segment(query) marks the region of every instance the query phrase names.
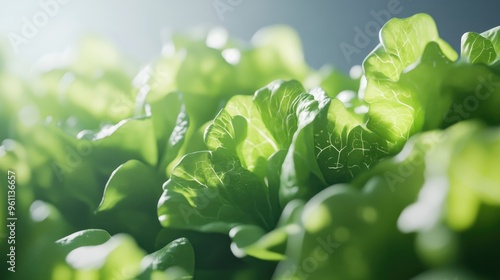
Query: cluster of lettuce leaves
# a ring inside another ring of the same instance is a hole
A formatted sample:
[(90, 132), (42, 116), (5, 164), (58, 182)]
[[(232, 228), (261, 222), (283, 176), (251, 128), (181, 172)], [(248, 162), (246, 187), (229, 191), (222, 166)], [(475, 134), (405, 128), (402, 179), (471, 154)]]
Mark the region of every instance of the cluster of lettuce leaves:
[[(297, 34), (285, 27), (272, 27), (257, 32), (250, 45), (227, 37), (225, 30), (215, 29), (203, 34), (175, 34), (165, 46), (159, 59), (131, 77), (133, 66), (108, 44), (92, 37), (84, 41), (80, 48), (39, 63), (35, 77), (21, 78), (11, 73), (7, 57), (0, 58), (0, 174), (5, 179), (10, 170), (16, 173), (16, 273), (2, 269), (2, 279), (423, 279), (499, 279), (500, 243), (500, 110), (500, 26), (480, 34), (469, 32), (462, 37), (460, 56), (439, 36), (434, 21), (428, 15), (418, 14), (405, 19), (392, 19), (380, 30), (380, 44), (365, 58), (360, 76), (349, 77), (332, 68), (311, 69), (304, 60)], [(7, 248), (8, 227), (0, 228), (2, 248)], [(7, 220), (7, 206), (0, 207), (0, 219)], [(2, 264), (8, 264), (6, 254), (2, 253)], [(2, 183), (2, 193), (7, 194), (7, 186)]]

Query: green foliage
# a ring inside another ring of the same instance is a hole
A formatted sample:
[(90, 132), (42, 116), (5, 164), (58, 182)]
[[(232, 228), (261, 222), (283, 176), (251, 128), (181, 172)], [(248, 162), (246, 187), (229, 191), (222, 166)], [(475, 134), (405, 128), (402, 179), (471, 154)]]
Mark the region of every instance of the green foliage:
[[(498, 279), (500, 215), (500, 178), (497, 171), (500, 155), (500, 45), (499, 26), (483, 33), (468, 32), (463, 36), (460, 56), (440, 38), (434, 21), (429, 15), (420, 14), (404, 19), (392, 19), (380, 30), (380, 44), (365, 58), (360, 76), (350, 77), (328, 66), (316, 71), (305, 64), (297, 33), (281, 25), (259, 31), (249, 45), (231, 38), (221, 28), (196, 34), (173, 34), (160, 57), (133, 77), (134, 68), (109, 44), (97, 38), (86, 38), (72, 56), (50, 57), (55, 63), (40, 62), (36, 78), (18, 77), (7, 71), (9, 60), (0, 60), (0, 175), (4, 178), (16, 173), (16, 274), (2, 269), (2, 279), (439, 279)], [(9, 235), (7, 226), (0, 229), (1, 237)], [(2, 204), (0, 218), (10, 215)], [(2, 184), (2, 193), (8, 194), (8, 187)], [(3, 249), (9, 239), (1, 238)]]

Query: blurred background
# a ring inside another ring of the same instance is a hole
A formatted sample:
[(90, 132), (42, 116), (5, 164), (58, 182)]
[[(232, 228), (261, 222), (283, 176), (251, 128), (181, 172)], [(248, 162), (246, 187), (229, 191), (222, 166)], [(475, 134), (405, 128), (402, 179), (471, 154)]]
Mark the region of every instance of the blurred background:
[[(360, 64), (365, 56), (378, 43), (377, 33), (381, 22), (386, 22), (388, 17), (406, 17), (416, 13), (423, 12), (430, 14), (436, 22), (442, 37), (457, 50), (461, 35), (468, 31), (481, 32), (499, 24), (498, 12), (500, 8), (500, 0), (467, 1), (445, 0), (440, 1), (424, 0), (336, 0), (332, 1), (316, 0), (305, 1), (299, 0), (162, 0), (125, 1), (113, 0), (104, 1), (92, 0), (83, 1), (73, 0), (24, 0), (22, 1), (3, 1), (0, 13), (0, 32), (14, 49), (13, 54), (19, 62), (29, 65), (45, 54), (53, 52), (61, 52), (69, 46), (75, 44), (86, 34), (97, 34), (108, 39), (133, 61), (147, 63), (159, 55), (163, 39), (172, 31), (181, 31), (203, 26), (221, 26), (227, 28), (232, 36), (248, 41), (257, 30), (265, 26), (276, 24), (290, 25), (298, 31), (302, 40), (307, 63), (316, 68), (328, 63), (346, 71), (353, 65)], [(39, 11), (49, 10), (47, 20)], [(55, 7), (50, 7), (49, 3), (55, 1)]]

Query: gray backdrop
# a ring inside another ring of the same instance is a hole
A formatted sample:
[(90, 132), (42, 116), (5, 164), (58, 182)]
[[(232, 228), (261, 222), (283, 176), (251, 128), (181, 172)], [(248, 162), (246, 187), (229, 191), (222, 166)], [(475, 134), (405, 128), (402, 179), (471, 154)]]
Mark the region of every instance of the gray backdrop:
[[(108, 38), (133, 60), (139, 63), (146, 63), (158, 55), (161, 48), (161, 34), (167, 30), (183, 30), (198, 26), (225, 26), (232, 35), (248, 41), (259, 28), (273, 24), (287, 24), (298, 30), (302, 39), (307, 61), (316, 68), (328, 62), (346, 71), (354, 64), (359, 64), (369, 51), (376, 45), (378, 38), (374, 31), (387, 16), (396, 17), (406, 17), (419, 12), (429, 13), (436, 21), (442, 37), (458, 49), (461, 36), (466, 31), (480, 32), (500, 24), (500, 0), (469, 1), (437, 0), (330, 0), (143, 0), (139, 1), (119, 0), (32, 0), (10, 1), (2, 0), (0, 15), (0, 32), (4, 38), (21, 36), (27, 20), (32, 23), (37, 20), (36, 32), (17, 45), (17, 52), (11, 53), (14, 58), (31, 63), (45, 53), (63, 50), (87, 33), (96, 33)], [(361, 42), (355, 40), (356, 32), (362, 32), (366, 35)], [(348, 47), (352, 53), (343, 52), (341, 46)], [(40, 12), (50, 14), (46, 19)]]

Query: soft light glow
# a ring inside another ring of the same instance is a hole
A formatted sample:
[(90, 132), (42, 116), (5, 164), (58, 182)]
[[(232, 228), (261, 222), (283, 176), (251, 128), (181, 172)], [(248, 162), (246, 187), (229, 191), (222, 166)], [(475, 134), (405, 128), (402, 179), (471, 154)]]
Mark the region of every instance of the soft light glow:
[(223, 50), (222, 55), (227, 62), (234, 65), (238, 63), (240, 61), (241, 55), (240, 51), (237, 49), (232, 48), (232, 49)]
[(348, 90), (344, 90), (337, 94), (336, 98), (340, 100), (341, 102), (345, 104), (349, 103), (352, 99), (356, 97), (356, 93), (352, 91)]
[(40, 222), (46, 219), (50, 214), (50, 209), (47, 204), (41, 201), (37, 200), (32, 203), (30, 207), (30, 215), (33, 221), (38, 222)]
[(209, 47), (219, 49), (223, 48), (226, 44), (229, 36), (227, 30), (223, 28), (219, 27), (211, 30), (208, 35), (206, 41), (206, 45)]
[(357, 79), (361, 77), (363, 73), (363, 69), (362, 66), (358, 65), (356, 65), (350, 68), (349, 74), (352, 79)]

